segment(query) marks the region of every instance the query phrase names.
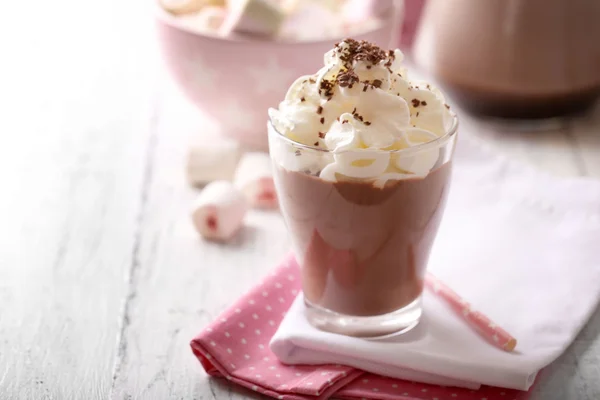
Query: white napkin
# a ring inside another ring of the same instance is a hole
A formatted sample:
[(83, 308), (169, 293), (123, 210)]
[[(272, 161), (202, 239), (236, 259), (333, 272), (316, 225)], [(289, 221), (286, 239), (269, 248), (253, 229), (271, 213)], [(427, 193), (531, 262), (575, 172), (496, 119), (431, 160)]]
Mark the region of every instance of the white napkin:
[(359, 339), (320, 331), (309, 325), (304, 317), (302, 297), (296, 300), (272, 340), (271, 349), (284, 364), (340, 363), (381, 375), (429, 383), (448, 384), (448, 377), (457, 386), (476, 387), (480, 384), (525, 390), (529, 389), (538, 371), (558, 357), (572, 341), (595, 309), (600, 297), (600, 182), (588, 179), (557, 179), (495, 155), (473, 139), (460, 137), (455, 157), (452, 187), (446, 211), (429, 263), (430, 270), (472, 305), (510, 333), (518, 340), (516, 351), (509, 354), (488, 344), (432, 294), (426, 291), (424, 297), (424, 316), (421, 324), (411, 332), (382, 341)]

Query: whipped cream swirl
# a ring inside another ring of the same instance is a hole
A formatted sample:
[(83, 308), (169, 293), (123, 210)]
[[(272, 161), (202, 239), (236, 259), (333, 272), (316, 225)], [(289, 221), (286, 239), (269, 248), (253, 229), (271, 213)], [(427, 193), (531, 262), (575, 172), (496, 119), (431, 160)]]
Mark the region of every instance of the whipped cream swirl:
[(400, 50), (385, 51), (369, 43), (346, 39), (324, 55), (324, 66), (315, 74), (298, 78), (289, 89), (278, 109), (270, 109), (269, 114), (274, 127), (280, 133), (292, 140), (306, 145), (332, 151), (329, 157), (321, 157), (325, 165), (298, 165), (316, 163), (316, 158), (305, 157), (301, 160), (295, 160), (296, 166), (285, 166), (300, 169), (315, 169), (323, 179), (335, 181), (347, 177), (351, 178), (372, 179), (380, 186), (390, 179), (400, 179), (410, 176), (426, 176), (438, 160), (438, 149), (426, 150), (406, 155), (388, 150), (401, 150), (434, 140), (443, 135), (450, 129), (454, 118), (441, 92), (428, 83), (409, 81), (406, 70), (402, 65), (403, 55)]

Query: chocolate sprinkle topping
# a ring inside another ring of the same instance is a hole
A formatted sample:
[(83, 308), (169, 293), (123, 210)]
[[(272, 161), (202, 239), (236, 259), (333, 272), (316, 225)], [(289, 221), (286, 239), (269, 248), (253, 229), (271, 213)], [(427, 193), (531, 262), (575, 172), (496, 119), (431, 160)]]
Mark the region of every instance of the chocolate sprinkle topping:
[(320, 123), (323, 124), (324, 124), (325, 118), (323, 117), (320, 118)]
[(448, 104), (444, 104), (444, 106), (448, 109), (450, 109), (450, 106)]
[(305, 97), (301, 97), (300, 101), (301, 99), (301, 102), (304, 102), (305, 101)]
[(296, 150), (295, 152), (295, 156), (300, 156), (301, 154), (300, 150)]
[(319, 146), (319, 142), (317, 140), (315, 143), (314, 141), (314, 146), (318, 146), (317, 147)]
[(316, 110), (317, 114), (322, 114), (323, 108), (322, 106), (318, 106), (317, 111)]
[(356, 112), (356, 108), (354, 108), (352, 112), (352, 114), (354, 117), (356, 119), (362, 122), (364, 122), (364, 118), (359, 114)]
[(319, 92), (319, 94), (324, 94), (329, 100), (333, 96), (333, 92), (334, 84), (333, 82), (327, 80), (323, 80), (320, 85)]
[(411, 102), (413, 106), (414, 107), (418, 107), (420, 104), (420, 100), (419, 100), (415, 98), (416, 99), (412, 99)]
[[(374, 66), (383, 64), (391, 73), (391, 67), (395, 57), (394, 50), (386, 51), (375, 45), (366, 41), (359, 41), (348, 38), (342, 42), (336, 43), (333, 51), (342, 63), (342, 70), (331, 80), (322, 80), (319, 85), (318, 91), (320, 95), (330, 101), (334, 95), (334, 90), (336, 86), (347, 88), (351, 88), (359, 82), (365, 85), (362, 89), (365, 93), (370, 85), (373, 88), (380, 88), (383, 83), (381, 79), (376, 79), (370, 83), (368, 80), (362, 81), (354, 69), (355, 64), (360, 61), (369, 70)], [(316, 83), (315, 77), (308, 79), (312, 83)]]
[(371, 126), (371, 122), (369, 121), (365, 121), (365, 123), (364, 121), (365, 125), (369, 126), (370, 124)]
[(346, 48), (341, 48), (339, 42), (335, 47), (340, 54), (340, 60), (344, 63), (344, 67), (348, 70), (352, 69), (354, 61), (365, 61), (371, 65), (375, 65), (384, 59), (388, 58), (386, 52), (379, 47), (366, 41), (359, 41), (352, 39), (345, 39), (344, 42), (347, 46)]
[(354, 84), (358, 82), (359, 78), (357, 74), (351, 69), (349, 69), (349, 70), (341, 72), (337, 75), (336, 80), (336, 81), (340, 87), (345, 87), (352, 88)]
[(319, 138), (323, 139), (325, 137), (325, 133), (323, 132), (318, 132), (318, 134)]
[(427, 104), (427, 102), (425, 101), (421, 101), (421, 105), (426, 106)]

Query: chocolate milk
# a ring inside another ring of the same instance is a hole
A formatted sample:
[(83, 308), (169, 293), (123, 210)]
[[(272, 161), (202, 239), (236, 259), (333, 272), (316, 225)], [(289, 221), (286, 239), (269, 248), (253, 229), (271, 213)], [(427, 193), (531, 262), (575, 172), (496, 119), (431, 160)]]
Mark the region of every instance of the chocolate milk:
[(584, 0), (429, 0), (425, 8), (415, 47), (415, 57), (418, 63), (434, 74), (452, 98), (468, 110), (481, 115), (515, 118), (544, 118), (584, 111), (596, 101), (600, 93), (600, 1)]
[(275, 178), (279, 187), (280, 205), (289, 230), (295, 238), (297, 254), (304, 256), (300, 258), (305, 299), (312, 304), (343, 314), (355, 316), (374, 316), (396, 311), (416, 300), (423, 290), (423, 278), (428, 258), (443, 212), (448, 191), (451, 166), (450, 161), (423, 178), (389, 181), (384, 188), (376, 188), (370, 182), (358, 181), (330, 182), (304, 173), (275, 168)]

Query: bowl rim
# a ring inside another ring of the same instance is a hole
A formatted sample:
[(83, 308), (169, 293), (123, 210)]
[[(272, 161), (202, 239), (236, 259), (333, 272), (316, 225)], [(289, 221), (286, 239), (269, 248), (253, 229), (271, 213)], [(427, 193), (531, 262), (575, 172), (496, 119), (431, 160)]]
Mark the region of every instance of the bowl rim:
[(388, 29), (392, 32), (400, 26), (397, 22), (400, 8), (398, 0), (390, 0), (390, 8), (394, 8), (394, 12), (385, 12), (375, 27), (360, 32), (352, 35), (348, 35), (338, 36), (315, 40), (300, 40), (278, 39), (274, 40), (269, 38), (246, 36), (241, 35), (230, 37), (221, 36), (215, 33), (202, 32), (194, 30), (177, 22), (177, 16), (173, 15), (160, 6), (159, 0), (153, 0), (154, 18), (155, 20), (177, 30), (185, 32), (198, 37), (229, 43), (250, 44), (266, 44), (283, 46), (296, 45), (314, 45), (319, 44), (328, 45), (333, 42), (341, 41), (349, 36), (356, 37), (360, 37)]

